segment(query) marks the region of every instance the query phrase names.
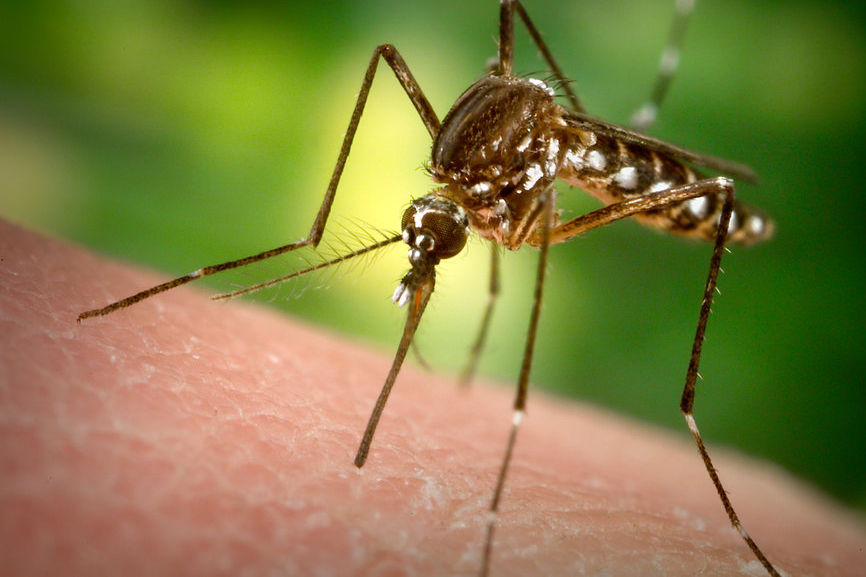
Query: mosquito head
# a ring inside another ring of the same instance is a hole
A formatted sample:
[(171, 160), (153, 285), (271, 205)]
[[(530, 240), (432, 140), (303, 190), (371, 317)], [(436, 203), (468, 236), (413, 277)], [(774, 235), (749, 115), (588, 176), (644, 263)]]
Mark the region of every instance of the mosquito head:
[(464, 248), (469, 232), (469, 223), (465, 210), (452, 201), (435, 194), (431, 194), (413, 201), (403, 214), (401, 225), (403, 241), (410, 246), (409, 259), (413, 265), (422, 260), (432, 260), (435, 266), (439, 260), (454, 257)]
[(465, 211), (454, 202), (434, 194), (430, 194), (414, 201), (403, 214), (401, 227), (403, 240), (409, 247), (408, 256), (412, 269), (405, 276), (393, 295), (393, 301), (402, 307), (422, 285), (433, 282), (435, 266), (443, 259), (450, 258), (458, 254), (465, 246), (469, 232), (469, 223)]

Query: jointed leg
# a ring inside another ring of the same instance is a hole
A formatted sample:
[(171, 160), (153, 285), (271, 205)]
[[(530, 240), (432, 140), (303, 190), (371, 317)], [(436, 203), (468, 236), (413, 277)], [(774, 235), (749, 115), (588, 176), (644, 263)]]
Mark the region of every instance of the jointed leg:
[[(726, 177), (715, 177), (676, 187), (657, 193), (644, 195), (628, 200), (612, 204), (593, 211), (556, 226), (550, 233), (550, 244), (558, 244), (588, 231), (637, 214), (663, 208), (698, 197), (710, 194), (720, 194), (732, 197), (734, 192), (733, 181)], [(537, 233), (528, 240), (532, 245), (541, 246), (541, 236)]]
[(576, 218), (558, 226), (554, 226), (555, 204), (555, 190), (551, 189), (544, 200), (541, 226), (529, 240), (530, 244), (540, 247), (533, 305), (515, 401), (512, 425), (507, 442), (505, 454), (497, 480), (490, 508), (480, 575), (484, 577), (488, 575), (500, 500), (513, 452), (519, 427), (523, 418), (542, 298), (549, 246), (558, 242), (562, 242), (587, 231), (635, 214), (710, 193), (718, 193), (720, 187), (729, 190), (733, 196), (733, 183), (728, 179), (720, 177), (675, 188), (663, 193), (643, 197), (607, 206)]
[(380, 56), (387, 62), (412, 102), (431, 136), (435, 137), (440, 127), (439, 120), (402, 57), (392, 45), (384, 44), (376, 48), (368, 66), (330, 181), (321, 205), (307, 237), (298, 241), (235, 260), (204, 267), (193, 272), (145, 290), (101, 308), (87, 311), (80, 314), (77, 321), (96, 316), (101, 316), (132, 305), (140, 301), (197, 279), (247, 265), (308, 246), (317, 246), (321, 239), (335, 196), (338, 185), (373, 81)]
[(513, 26), (515, 9), (519, 15), (531, 37), (559, 83), (573, 109), (579, 112), (585, 111), (577, 96), (573, 91), (569, 80), (558, 64), (550, 51), (519, 0), (501, 0), (500, 12), (499, 64), (497, 74), (509, 77), (513, 71), (513, 51), (514, 37)]
[(723, 486), (702, 439), (693, 414), (693, 409), (701, 352), (708, 320), (714, 295), (729, 223), (733, 209), (734, 196), (733, 189), (726, 196), (720, 219), (718, 234), (712, 255), (697, 327), (692, 349), (680, 406), (688, 426), (695, 440), (703, 461), (731, 523), (770, 575), (779, 577), (779, 573), (743, 527)]
[(648, 101), (634, 113), (631, 119), (631, 124), (634, 129), (643, 132), (647, 130), (655, 122), (663, 100), (668, 91), (679, 64), (681, 50), (690, 18), (697, 0), (676, 0), (674, 18), (667, 43), (662, 53), (656, 78)]
[(462, 386), (468, 386), (474, 376), (480, 356), (484, 346), (492, 317), (494, 307), (499, 291), (499, 256), (497, 244), (491, 243), (491, 259), (490, 278), (488, 294), (488, 299), (478, 334), (471, 350), (467, 363), (462, 372), (459, 381)]
[(481, 576), (488, 576), (499, 504), (516, 442), (517, 433), (524, 415), (533, 355), (541, 307), (550, 241), (550, 234), (554, 221), (556, 198), (555, 191), (552, 187), (544, 194), (542, 211), (540, 252), (537, 271), (533, 304), (514, 406), (512, 425), (507, 442), (505, 454), (497, 479), (490, 507), (482, 563)]
[(717, 194), (723, 198), (723, 205), (718, 217), (717, 234), (704, 291), (704, 295), (681, 402), (681, 410), (694, 437), (708, 473), (719, 495), (729, 519), (770, 575), (779, 577), (779, 574), (741, 524), (720, 480), (700, 435), (692, 412), (701, 351), (733, 209), (735, 193), (733, 182), (723, 176), (672, 188), (663, 192), (610, 205), (581, 216), (555, 227), (552, 226), (554, 204), (552, 198), (545, 214), (545, 225), (529, 241), (541, 249), (536, 285), (536, 294), (515, 406), (514, 418), (501, 471), (498, 478), (490, 513), (481, 575), (486, 575), (488, 570), (498, 505), (525, 406), (528, 379), (537, 326), (548, 247), (553, 244), (567, 240), (590, 230), (639, 213), (662, 208), (693, 198), (709, 194)]

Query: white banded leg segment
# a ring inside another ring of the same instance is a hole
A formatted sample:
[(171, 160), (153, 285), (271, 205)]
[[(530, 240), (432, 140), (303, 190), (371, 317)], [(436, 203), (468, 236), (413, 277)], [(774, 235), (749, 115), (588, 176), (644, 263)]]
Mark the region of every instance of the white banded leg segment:
[(522, 410), (515, 410), (512, 419), (512, 425), (515, 429), (519, 427), (522, 423), (524, 416), (525, 412)]
[(781, 577), (779, 572), (763, 553), (741, 523), (722, 484), (717, 471), (713, 465), (700, 433), (693, 415), (689, 412), (684, 414), (686, 422), (696, 442), (707, 471), (716, 489), (730, 522), (770, 575), (774, 577)]
[(519, 428), (523, 421), (525, 413), (524, 409), (515, 409), (512, 418), (512, 425), (507, 443), (505, 455), (497, 480), (493, 498), (487, 514), (487, 525), (484, 550), (480, 575), (486, 577), (489, 572), (495, 530), (498, 519), (498, 510), (505, 482), (506, 474), (509, 468)]
[(669, 89), (671, 82), (679, 67), (681, 52), (688, 23), (695, 6), (697, 0), (676, 0), (674, 17), (667, 44), (663, 50), (660, 59), (655, 81), (648, 101), (633, 114), (630, 122), (632, 127), (639, 131), (645, 131), (655, 122), (662, 103)]

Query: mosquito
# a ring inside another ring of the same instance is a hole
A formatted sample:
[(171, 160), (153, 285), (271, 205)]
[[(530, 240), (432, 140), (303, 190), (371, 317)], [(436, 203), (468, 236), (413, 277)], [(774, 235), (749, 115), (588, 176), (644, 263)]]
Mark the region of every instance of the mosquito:
[[(526, 243), (539, 251), (533, 300), (508, 439), (489, 508), (479, 575), (488, 575), (493, 554), (499, 506), (525, 408), (550, 247), (626, 217), (671, 233), (712, 242), (713, 247), (680, 407), (729, 520), (769, 574), (778, 577), (778, 571), (743, 527), (716, 471), (692, 414), (702, 346), (726, 242), (748, 245), (769, 238), (774, 225), (766, 215), (737, 201), (732, 177), (755, 182), (755, 174), (748, 166), (692, 152), (642, 134), (655, 118), (677, 66), (684, 32), (695, 0), (677, 0), (670, 40), (664, 51), (651, 99), (634, 117), (632, 130), (589, 116), (519, 0), (500, 0), (498, 54), (485, 75), (468, 87), (441, 122), (399, 52), (390, 44), (381, 44), (373, 52), (324, 198), (307, 236), (295, 242), (235, 260), (208, 266), (105, 306), (79, 314), (79, 320), (108, 314), (192, 281), (320, 243), (380, 59), (386, 61), (410, 99), (433, 141), (429, 172), (437, 187), (411, 203), (402, 215), (401, 233), (283, 276), (215, 297), (230, 298), (324, 269), (399, 242), (407, 244), (410, 268), (392, 295), (395, 303), (408, 310), (400, 342), (353, 461), (358, 468), (365, 464), (381, 416), (435, 286), (436, 265), (460, 253), (473, 233), (492, 243), (489, 300), (462, 379), (470, 380), (485, 340), (498, 290), (498, 246), (514, 251)], [(513, 69), (515, 13), (553, 74), (553, 83), (514, 75)], [(605, 206), (566, 221), (560, 220), (554, 183), (558, 178), (602, 200)], [(725, 176), (706, 177), (698, 168), (715, 171)], [(556, 102), (559, 89), (567, 104)]]

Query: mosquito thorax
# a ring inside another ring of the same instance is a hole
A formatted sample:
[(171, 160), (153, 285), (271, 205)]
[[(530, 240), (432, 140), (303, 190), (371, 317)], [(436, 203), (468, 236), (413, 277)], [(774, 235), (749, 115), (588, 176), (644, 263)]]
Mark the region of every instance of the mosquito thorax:
[(559, 106), (554, 102), (554, 91), (541, 80), (493, 75), (480, 79), (463, 93), (443, 120), (441, 128), (434, 140), (429, 169), (434, 180), (445, 185), (441, 193), (466, 209), (472, 228), (481, 236), (515, 250), (524, 243), (534, 229), (539, 212), (538, 197), (551, 187), (564, 155), (559, 140), (559, 132), (563, 125)]
[(477, 81), (460, 96), (443, 120), (441, 128), (434, 140), (431, 157), (431, 172), (435, 180), (442, 182), (461, 182), (469, 187), (483, 180), (495, 184), (503, 179), (510, 180), (525, 168), (527, 164), (546, 149), (546, 121), (555, 122), (557, 107), (554, 101), (555, 92), (542, 81), (536, 79), (488, 75)]

